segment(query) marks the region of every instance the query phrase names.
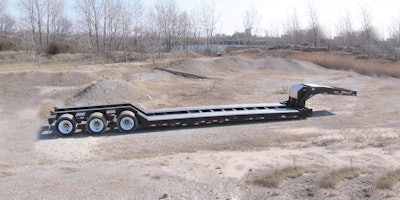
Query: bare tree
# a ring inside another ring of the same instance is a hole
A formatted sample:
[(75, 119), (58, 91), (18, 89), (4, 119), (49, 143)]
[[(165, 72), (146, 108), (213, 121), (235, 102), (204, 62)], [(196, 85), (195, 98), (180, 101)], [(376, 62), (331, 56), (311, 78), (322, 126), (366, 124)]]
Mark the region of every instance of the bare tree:
[(300, 28), (299, 16), (297, 11), (296, 8), (293, 8), (292, 12), (288, 14), (285, 25), (284, 23), (283, 26), (286, 33), (289, 37), (290, 42), (289, 40), (288, 42), (295, 44), (295, 45), (300, 43), (301, 37), (300, 39), (301, 26)]
[(7, 0), (0, 0), (0, 15), (6, 14), (7, 10)]
[(46, 0), (44, 1), (45, 11), (45, 16), (46, 42), (46, 46), (56, 37), (55, 34), (51, 34), (56, 31), (56, 29), (58, 18), (62, 13), (64, 5), (63, 6), (64, 2), (59, 0)]
[(122, 16), (120, 21), (122, 28), (121, 26), (122, 36), (122, 44), (124, 53), (125, 61), (126, 62), (128, 62), (128, 45), (129, 37), (132, 31), (132, 27), (133, 13), (128, 9), (132, 7), (131, 3), (127, 2), (124, 2), (122, 8), (121, 6), (120, 15)]
[(77, 6), (79, 23), (81, 24), (80, 27), (81, 30), (88, 34), (89, 44), (90, 44), (91, 52), (98, 52), (100, 49), (100, 4), (98, 1), (92, 0), (76, 0), (76, 4)]
[(201, 21), (200, 13), (198, 9), (194, 8), (191, 12), (189, 20), (190, 20), (190, 31), (189, 29), (190, 39), (192, 43), (193, 47), (193, 49), (197, 52), (201, 51), (200, 50), (199, 45), (200, 44), (201, 32), (202, 30), (200, 25)]
[(155, 7), (156, 15), (156, 21), (157, 27), (164, 44), (164, 50), (168, 52), (172, 50), (174, 39), (176, 39), (177, 35), (176, 36), (179, 24), (178, 21), (179, 15), (179, 11), (176, 4), (175, 0), (159, 0), (156, 5)]
[(350, 47), (352, 44), (352, 40), (351, 36), (353, 35), (353, 25), (351, 13), (348, 9), (345, 14), (341, 16), (339, 23), (337, 26), (338, 35), (342, 37), (343, 43), (344, 46)]
[[(178, 24), (179, 22), (178, 36), (179, 40), (178, 42), (183, 49), (186, 50), (188, 49), (188, 47), (190, 36), (191, 35), (190, 32), (191, 22), (189, 18), (189, 16), (187, 12), (182, 12), (179, 16)], [(186, 52), (186, 57), (187, 55), (187, 51)]]
[(317, 48), (318, 39), (319, 35), (318, 34), (320, 30), (319, 29), (319, 17), (317, 11), (314, 6), (315, 5), (309, 4), (308, 7), (308, 11), (310, 27), (312, 31), (313, 35), (313, 38), (314, 48)]
[(144, 26), (144, 35), (145, 35), (144, 39), (145, 47), (147, 47), (147, 52), (151, 52), (152, 60), (154, 65), (156, 62), (156, 53), (158, 52), (160, 56), (161, 50), (160, 48), (161, 44), (161, 33), (156, 23), (152, 23), (157, 20), (157, 16), (155, 11), (153, 10), (148, 13), (146, 20), (146, 26)]
[(130, 11), (133, 15), (133, 22), (132, 26), (133, 30), (134, 44), (136, 51), (137, 52), (139, 52), (141, 57), (139, 58), (141, 59), (145, 52), (145, 45), (144, 47), (145, 38), (148, 34), (145, 34), (145, 28), (146, 24), (145, 17), (144, 8), (143, 4), (141, 0), (136, 0), (132, 1), (129, 2), (132, 2), (131, 7), (130, 5), (131, 11)]
[(54, 31), (55, 37), (55, 39), (65, 39), (71, 36), (72, 32), (72, 27), (73, 25), (70, 19), (69, 19), (65, 16), (57, 19), (56, 26)]
[(15, 23), (16, 23), (15, 19), (8, 14), (3, 14), (1, 15), (0, 16), (0, 35), (3, 36), (7, 36), (12, 34), (15, 30)]
[(70, 32), (72, 24), (64, 15), (64, 1), (60, 0), (20, 0), (19, 5), (22, 14), (21, 19), (22, 19), (21, 24), (23, 25), (23, 29), (31, 31), (30, 37), (33, 42), (33, 45), (36, 51), (39, 52), (45, 50), (51, 42), (65, 38)]
[(7, 0), (0, 0), (0, 35), (3, 36), (7, 36), (11, 34), (14, 30), (15, 23), (15, 19), (9, 15), (8, 11), (7, 10)]
[(76, 1), (79, 18), (80, 20), (78, 24), (81, 31), (88, 34), (93, 52), (102, 52), (106, 53), (115, 50), (119, 50), (122, 48), (126, 49), (128, 45), (128, 39), (130, 35), (134, 18), (132, 7), (136, 1), (110, 0), (78, 0)]
[(390, 29), (390, 32), (391, 38), (389, 38), (391, 49), (392, 47), (392, 55), (393, 55), (395, 60), (400, 60), (400, 16), (394, 16), (393, 19), (393, 21), (389, 29)]
[(391, 37), (396, 40), (399, 41), (400, 41), (400, 16), (396, 16), (398, 17), (393, 17), (393, 21), (390, 29), (391, 31)]
[(251, 9), (246, 10), (244, 15), (243, 22), (243, 26), (244, 26), (247, 43), (247, 46), (252, 46), (253, 41), (258, 31), (258, 27), (261, 20), (261, 18), (256, 8), (252, 7)]
[[(281, 34), (281, 22), (277, 21), (278, 22), (271, 23), (270, 26), (269, 31), (265, 31), (265, 34), (266, 42), (270, 42), (270, 44), (276, 46), (280, 44)], [(268, 41), (269, 40), (271, 41)]]
[[(124, 6), (120, 0), (102, 0), (101, 5), (102, 10), (101, 14), (103, 19), (102, 20), (102, 27), (103, 33), (102, 37), (103, 43), (102, 45), (105, 52), (116, 49), (118, 49), (118, 34), (120, 33), (121, 27), (121, 21), (125, 16), (121, 15), (121, 10), (122, 12)], [(126, 14), (128, 13), (123, 13)]]
[(212, 1), (202, 0), (200, 6), (200, 7), (201, 27), (205, 34), (206, 38), (206, 40), (207, 50), (212, 51), (211, 47), (212, 41), (211, 41), (215, 31), (216, 25), (219, 19), (216, 12), (216, 4)]
[(371, 45), (371, 29), (372, 31), (371, 24), (372, 18), (369, 10), (368, 9), (366, 4), (361, 4), (360, 9), (361, 21), (362, 31), (364, 32), (365, 36), (366, 48), (366, 52), (369, 58), (370, 57), (371, 50), (370, 52)]
[(114, 8), (113, 9), (114, 3), (110, 0), (101, 0), (101, 8), (100, 8), (102, 12), (101, 13), (98, 18), (102, 18), (102, 29), (103, 34), (102, 41), (102, 45), (104, 49), (104, 52), (107, 52), (107, 45), (109, 37), (108, 38), (109, 31), (108, 27), (110, 27), (111, 28), (113, 21), (112, 19), (114, 14), (112, 11)]
[(21, 10), (22, 18), (27, 20), (24, 23), (26, 28), (31, 31), (31, 39), (32, 37), (34, 47), (37, 52), (39, 52), (44, 49), (43, 48), (43, 19), (44, 3), (39, 0), (20, 0), (19, 5), (19, 6)]
[[(130, 44), (129, 43), (131, 38), (133, 38), (133, 44), (137, 50), (142, 54), (144, 50), (143, 47), (144, 24), (143, 17), (143, 3), (139, 0), (133, 1), (123, 1), (119, 2), (120, 5), (118, 10), (118, 14), (116, 15), (116, 19), (118, 19), (118, 22), (113, 22), (120, 25), (116, 26), (116, 24), (114, 27), (116, 39), (120, 38), (121, 42), (122, 48), (124, 52), (125, 61), (128, 62), (128, 53)], [(117, 47), (120, 45), (117, 45), (116, 49), (120, 49)]]

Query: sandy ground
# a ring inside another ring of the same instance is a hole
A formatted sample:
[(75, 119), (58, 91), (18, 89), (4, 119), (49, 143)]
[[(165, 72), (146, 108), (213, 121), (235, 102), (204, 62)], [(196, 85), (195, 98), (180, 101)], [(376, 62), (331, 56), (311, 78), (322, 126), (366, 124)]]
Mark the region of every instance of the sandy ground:
[[(148, 63), (45, 67), (8, 67), (0, 73), (0, 199), (268, 199), (365, 199), (400, 198), (400, 183), (396, 184), (390, 191), (376, 188), (376, 181), (384, 174), (400, 167), (399, 143), (400, 89), (400, 80), (386, 77), (369, 77), (350, 72), (328, 70), (306, 62), (265, 57), (256, 59), (237, 55), (217, 58), (200, 58), (179, 59), (158, 64), (154, 66)], [(131, 134), (121, 134), (113, 130), (101, 135), (88, 135), (81, 133), (65, 138), (57, 137), (46, 124), (48, 112), (55, 106), (91, 105), (109, 103), (132, 102), (147, 108), (161, 108), (165, 107), (246, 103), (272, 103), (286, 100), (288, 87), (296, 83), (312, 83), (342, 87), (359, 91), (357, 97), (339, 96), (315, 96), (306, 104), (315, 110), (314, 116), (304, 120), (195, 128), (146, 130)], [(249, 184), (248, 180), (256, 174), (267, 173), (286, 166), (297, 166), (310, 167), (316, 170), (296, 178), (284, 180), (276, 189)], [(373, 172), (351, 179), (344, 179), (334, 188), (321, 188), (319, 183), (322, 177), (332, 171), (344, 167), (369, 167)], [(208, 77), (204, 79), (188, 78), (153, 69), (158, 67)]]

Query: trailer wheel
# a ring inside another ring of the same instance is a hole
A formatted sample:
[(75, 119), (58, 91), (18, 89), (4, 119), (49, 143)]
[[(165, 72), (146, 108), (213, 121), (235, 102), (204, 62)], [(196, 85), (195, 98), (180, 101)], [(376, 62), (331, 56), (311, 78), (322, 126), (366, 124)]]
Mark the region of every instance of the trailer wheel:
[(76, 122), (74, 119), (73, 115), (69, 114), (62, 114), (57, 120), (55, 124), (55, 126), (56, 134), (60, 136), (66, 136), (71, 135), (75, 132), (76, 128)]
[(105, 117), (102, 113), (98, 112), (94, 112), (96, 113), (92, 113), (89, 117), (86, 124), (86, 129), (90, 132), (88, 133), (95, 134), (104, 133), (106, 129), (107, 125), (107, 122)]
[(117, 119), (118, 129), (121, 132), (129, 132), (133, 131), (137, 128), (138, 122), (137, 118), (136, 118), (134, 113), (130, 111), (124, 111), (120, 113)]

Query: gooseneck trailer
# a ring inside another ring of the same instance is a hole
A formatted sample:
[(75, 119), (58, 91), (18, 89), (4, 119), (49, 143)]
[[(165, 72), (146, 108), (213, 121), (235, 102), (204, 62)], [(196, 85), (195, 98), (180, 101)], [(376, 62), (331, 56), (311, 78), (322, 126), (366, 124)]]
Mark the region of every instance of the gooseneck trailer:
[(357, 92), (348, 89), (310, 84), (296, 84), (291, 87), (289, 91), (289, 100), (280, 103), (224, 105), (208, 106), (184, 107), (146, 110), (129, 103), (88, 106), (56, 108), (50, 114), (48, 121), (49, 125), (54, 125), (56, 133), (61, 136), (66, 136), (74, 134), (78, 124), (84, 124), (88, 133), (97, 134), (105, 132), (108, 126), (115, 123), (117, 128), (120, 132), (132, 132), (138, 129), (142, 129), (158, 127), (175, 127), (194, 126), (243, 122), (252, 121), (269, 121), (299, 119), (304, 119), (312, 115), (312, 109), (305, 107), (305, 101), (317, 94), (326, 94), (356, 96)]

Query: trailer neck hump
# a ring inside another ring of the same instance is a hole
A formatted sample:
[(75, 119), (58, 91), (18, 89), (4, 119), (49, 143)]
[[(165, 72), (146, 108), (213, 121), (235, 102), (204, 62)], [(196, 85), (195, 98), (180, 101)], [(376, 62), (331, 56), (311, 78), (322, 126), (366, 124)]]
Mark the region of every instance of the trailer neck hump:
[(305, 102), (312, 97), (317, 94), (328, 94), (337, 95), (356, 96), (358, 92), (342, 88), (333, 87), (320, 85), (312, 84), (296, 84), (291, 87), (289, 91), (289, 97), (288, 101), (284, 102), (283, 102), (287, 107), (296, 108), (305, 108)]

